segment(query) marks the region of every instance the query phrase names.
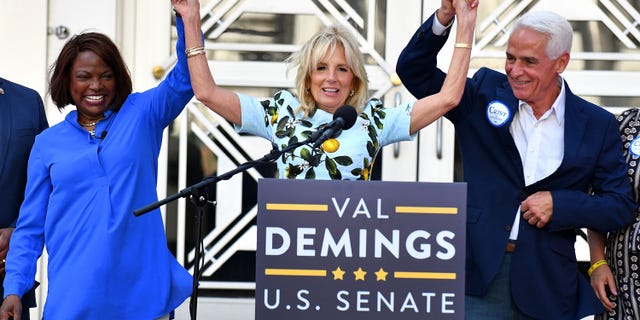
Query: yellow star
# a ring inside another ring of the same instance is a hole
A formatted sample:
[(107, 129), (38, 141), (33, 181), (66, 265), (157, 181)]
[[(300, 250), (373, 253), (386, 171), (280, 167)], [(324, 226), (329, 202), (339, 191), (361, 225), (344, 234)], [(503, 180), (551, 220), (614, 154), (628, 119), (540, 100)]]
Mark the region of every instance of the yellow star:
[(386, 278), (388, 274), (388, 272), (384, 271), (383, 268), (380, 268), (376, 273), (375, 271), (376, 276), (376, 280), (379, 281), (386, 281)]
[(364, 281), (365, 280), (365, 276), (367, 272), (365, 272), (360, 266), (357, 271), (353, 272), (354, 276), (355, 274), (355, 279), (356, 281), (360, 280)]
[(336, 270), (332, 271), (332, 272), (334, 276), (333, 280), (344, 280), (343, 277), (345, 273), (346, 272), (340, 269), (342, 268), (338, 267)]

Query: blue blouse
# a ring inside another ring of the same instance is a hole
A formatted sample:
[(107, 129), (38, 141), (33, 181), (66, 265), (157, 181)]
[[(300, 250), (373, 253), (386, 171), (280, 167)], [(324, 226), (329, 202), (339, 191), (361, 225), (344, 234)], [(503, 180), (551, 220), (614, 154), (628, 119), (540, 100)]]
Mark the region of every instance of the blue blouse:
[[(303, 145), (280, 157), (277, 162), (279, 178), (308, 179), (368, 180), (377, 154), (383, 146), (401, 141), (412, 140), (416, 135), (410, 135), (410, 119), (413, 102), (394, 108), (385, 108), (379, 99), (370, 99), (360, 114), (352, 128), (342, 131), (333, 143), (333, 147), (319, 147), (314, 149), (310, 144)], [(246, 95), (238, 94), (240, 100), (242, 113), (242, 125), (236, 128), (237, 132), (253, 134), (269, 140), (282, 150), (288, 145), (304, 141), (323, 124), (333, 121), (333, 114), (318, 109), (312, 117), (305, 117), (303, 111), (299, 110), (300, 101), (287, 91), (279, 91), (270, 99), (262, 101)]]
[(157, 209), (139, 217), (132, 215), (135, 210), (157, 201), (156, 186), (158, 164), (157, 160), (162, 141), (163, 130), (178, 116), (193, 95), (184, 50), (184, 32), (181, 19), (177, 19), (179, 39), (176, 48), (178, 63), (157, 87), (141, 93), (132, 93), (118, 112), (106, 112), (104, 118), (96, 125), (96, 137), (92, 136), (77, 123), (77, 111), (70, 112), (63, 121), (37, 136), (29, 160), (26, 194), (12, 239), (6, 265), (5, 295), (14, 294), (21, 296), (33, 285), (37, 261), (45, 244), (48, 254), (48, 292), (43, 319), (156, 319), (175, 309), (191, 294), (192, 277), (176, 260), (168, 249), (161, 214)]

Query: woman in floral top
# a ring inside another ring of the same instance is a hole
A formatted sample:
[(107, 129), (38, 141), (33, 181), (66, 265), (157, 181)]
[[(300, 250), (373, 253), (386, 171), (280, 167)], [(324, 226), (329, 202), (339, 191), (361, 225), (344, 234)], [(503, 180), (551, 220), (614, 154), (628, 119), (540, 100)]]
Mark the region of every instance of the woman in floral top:
[(270, 99), (262, 101), (249, 96), (232, 92), (216, 85), (208, 66), (203, 43), (199, 16), (186, 16), (199, 10), (185, 10), (189, 6), (200, 6), (199, 0), (172, 0), (175, 10), (180, 13), (185, 24), (188, 62), (193, 89), (197, 99), (235, 125), (238, 131), (259, 136), (269, 140), (281, 149), (306, 140), (316, 131), (333, 120), (333, 113), (344, 105), (356, 106), (358, 116), (354, 126), (333, 139), (329, 139), (316, 148), (308, 143), (283, 154), (278, 161), (278, 174), (280, 178), (313, 179), (369, 179), (374, 160), (381, 147), (399, 141), (411, 140), (416, 132), (434, 121), (456, 106), (461, 98), (468, 70), (476, 18), (478, 0), (455, 0), (454, 5), (458, 23), (455, 48), (447, 77), (440, 92), (422, 99), (393, 108), (385, 108), (378, 99), (367, 100), (368, 82), (363, 56), (357, 42), (347, 30), (341, 27), (331, 26), (318, 33), (288, 59), (290, 69), (297, 69), (296, 82), (297, 96), (287, 91), (279, 91)]

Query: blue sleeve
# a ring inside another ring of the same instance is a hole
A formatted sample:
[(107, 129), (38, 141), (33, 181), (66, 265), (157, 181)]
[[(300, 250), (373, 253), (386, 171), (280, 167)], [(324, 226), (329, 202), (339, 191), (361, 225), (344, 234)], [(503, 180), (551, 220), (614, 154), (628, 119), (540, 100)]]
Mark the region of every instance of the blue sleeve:
[(432, 30), (433, 21), (435, 18), (435, 13), (419, 27), (399, 56), (396, 67), (396, 71), (402, 81), (403, 85), (417, 98), (422, 98), (438, 92), (442, 86), (446, 74), (437, 68), (437, 55), (447, 41), (449, 33), (441, 36), (434, 34)]
[(159, 122), (161, 128), (167, 127), (182, 111), (188, 102), (192, 99), (194, 94), (191, 85), (186, 56), (185, 51), (184, 26), (181, 18), (176, 18), (176, 26), (178, 37), (176, 44), (176, 50), (177, 62), (161, 83), (156, 87), (142, 94), (145, 95), (150, 94), (149, 101), (151, 101), (149, 113)]
[[(604, 233), (617, 230), (626, 226), (631, 222), (636, 213), (637, 205), (633, 199), (630, 181), (626, 173), (627, 165), (622, 154), (622, 145), (617, 122), (612, 114), (608, 114), (608, 120), (605, 127), (600, 130), (603, 141), (601, 150), (597, 153), (597, 162), (592, 180), (592, 194), (588, 194), (581, 191), (564, 189), (552, 191), (553, 203), (553, 217), (550, 226), (552, 230), (560, 230), (568, 228), (584, 227)], [(591, 130), (597, 130), (594, 125)]]
[(4, 297), (11, 294), (15, 294), (21, 297), (32, 287), (37, 268), (37, 262), (42, 252), (44, 245), (44, 230), (49, 196), (51, 192), (51, 184), (48, 169), (42, 161), (35, 144), (28, 161), (29, 178), (25, 193), (25, 200), (21, 207), (16, 229), (12, 235), (10, 243), (9, 252), (7, 256), (6, 273), (4, 281)]
[[(32, 101), (24, 103), (24, 107), (30, 107), (31, 114), (37, 114), (37, 120), (34, 124), (34, 128), (36, 129), (35, 136), (41, 132), (45, 129), (49, 127), (42, 99), (38, 93), (34, 90), (29, 90)], [(10, 227), (15, 228), (18, 214), (16, 212), (16, 218), (11, 221)], [(28, 147), (31, 148), (32, 144)]]

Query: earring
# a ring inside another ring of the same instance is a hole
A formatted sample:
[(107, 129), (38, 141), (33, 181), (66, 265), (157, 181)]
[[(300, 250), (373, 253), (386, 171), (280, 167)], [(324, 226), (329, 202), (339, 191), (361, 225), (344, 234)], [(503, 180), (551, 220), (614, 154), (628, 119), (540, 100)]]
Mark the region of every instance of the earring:
[(310, 94), (310, 90), (308, 87), (305, 91), (305, 92), (308, 96)]
[(354, 89), (353, 91), (352, 89), (349, 94), (349, 97), (352, 97), (355, 93)]

